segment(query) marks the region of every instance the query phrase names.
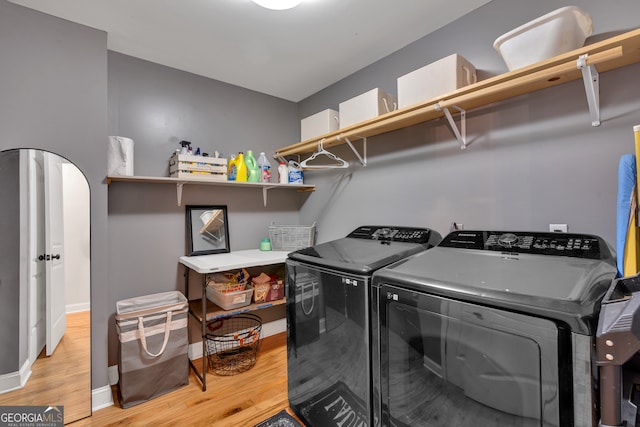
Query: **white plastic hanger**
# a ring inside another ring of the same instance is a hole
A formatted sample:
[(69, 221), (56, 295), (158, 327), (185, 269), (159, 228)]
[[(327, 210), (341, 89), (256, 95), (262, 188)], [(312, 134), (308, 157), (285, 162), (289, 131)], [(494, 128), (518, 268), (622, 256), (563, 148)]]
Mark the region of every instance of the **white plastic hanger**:
[[(318, 142), (318, 151), (314, 153), (308, 158), (300, 162), (299, 166), (304, 169), (320, 169), (341, 168), (345, 168), (349, 167), (349, 163), (323, 148), (323, 144), (324, 138)], [(330, 164), (321, 164), (311, 165), (306, 163), (315, 159), (320, 155), (323, 155), (329, 158), (335, 162)]]

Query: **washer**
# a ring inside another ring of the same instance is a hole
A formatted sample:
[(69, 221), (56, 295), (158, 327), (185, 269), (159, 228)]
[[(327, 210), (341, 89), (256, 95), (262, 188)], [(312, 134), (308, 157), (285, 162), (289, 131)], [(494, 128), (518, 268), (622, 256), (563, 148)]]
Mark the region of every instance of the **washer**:
[(286, 263), (287, 316), (288, 328), (288, 395), (290, 406), (307, 426), (323, 427), (334, 426), (373, 426), (371, 406), (371, 380), (369, 310), (371, 275), (378, 269), (434, 246), (441, 240), (441, 235), (430, 229), (420, 228), (385, 226), (360, 226), (346, 237), (290, 253)]
[(374, 414), (382, 426), (534, 426), (591, 427), (597, 424), (597, 369), (594, 362), (594, 344), (600, 303), (616, 274), (615, 260), (607, 244), (597, 236), (579, 234), (464, 230), (451, 233), (436, 247), (375, 272), (372, 281), (373, 366)]

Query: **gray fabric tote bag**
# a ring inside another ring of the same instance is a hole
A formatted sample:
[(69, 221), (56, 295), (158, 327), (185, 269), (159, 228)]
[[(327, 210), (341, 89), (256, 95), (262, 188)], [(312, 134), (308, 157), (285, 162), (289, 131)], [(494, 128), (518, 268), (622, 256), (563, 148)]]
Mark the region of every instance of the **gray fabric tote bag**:
[(119, 342), (119, 355), (118, 359), (119, 375), (118, 395), (122, 408), (127, 408), (141, 403), (189, 384), (188, 342), (188, 302), (185, 296), (176, 290), (122, 300), (117, 302), (115, 319)]

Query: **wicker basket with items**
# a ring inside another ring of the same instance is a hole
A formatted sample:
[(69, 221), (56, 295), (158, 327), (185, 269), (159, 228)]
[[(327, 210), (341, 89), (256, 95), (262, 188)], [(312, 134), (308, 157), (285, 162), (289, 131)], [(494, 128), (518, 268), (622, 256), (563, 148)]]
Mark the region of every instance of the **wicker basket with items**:
[(206, 294), (208, 299), (224, 310), (231, 310), (250, 305), (252, 302), (257, 303), (264, 303), (281, 299), (284, 297), (284, 284), (282, 279), (279, 279), (277, 274), (268, 274), (264, 272), (252, 277), (245, 268), (236, 272), (232, 272), (224, 274), (218, 273), (209, 276), (207, 280)]

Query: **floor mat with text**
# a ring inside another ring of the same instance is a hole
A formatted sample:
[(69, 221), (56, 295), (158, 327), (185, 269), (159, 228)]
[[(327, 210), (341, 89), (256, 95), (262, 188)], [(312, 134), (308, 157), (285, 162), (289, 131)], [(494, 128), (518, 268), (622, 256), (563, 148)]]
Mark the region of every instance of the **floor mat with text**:
[(282, 410), (277, 414), (262, 422), (256, 425), (255, 427), (303, 427), (293, 417), (284, 410)]
[(340, 381), (299, 405), (299, 410), (310, 423), (315, 426), (331, 427), (336, 426), (347, 427), (368, 427), (368, 418), (365, 405), (344, 383)]

